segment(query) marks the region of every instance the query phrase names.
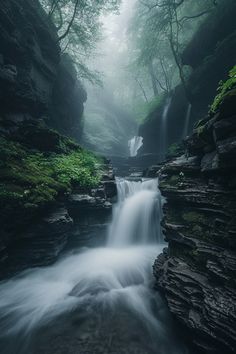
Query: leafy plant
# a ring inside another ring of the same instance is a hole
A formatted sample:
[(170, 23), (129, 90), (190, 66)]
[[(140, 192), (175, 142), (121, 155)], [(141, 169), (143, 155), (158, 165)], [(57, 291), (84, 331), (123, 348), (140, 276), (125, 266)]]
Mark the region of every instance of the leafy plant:
[(52, 202), (61, 194), (70, 193), (75, 185), (85, 188), (89, 188), (94, 187), (99, 184), (101, 173), (101, 160), (93, 154), (84, 150), (71, 140), (63, 137), (63, 143), (64, 153), (42, 153), (35, 150), (30, 150), (22, 144), (8, 140), (2, 137), (0, 140), (0, 164), (1, 168), (0, 183), (0, 207), (17, 207), (15, 206), (36, 208)]
[(228, 93), (230, 91), (236, 88), (236, 64), (231, 70), (229, 73), (229, 79), (224, 82), (222, 81), (220, 81), (218, 89), (217, 88), (218, 93), (213, 102), (210, 109), (210, 112), (215, 113), (217, 112), (221, 104)]

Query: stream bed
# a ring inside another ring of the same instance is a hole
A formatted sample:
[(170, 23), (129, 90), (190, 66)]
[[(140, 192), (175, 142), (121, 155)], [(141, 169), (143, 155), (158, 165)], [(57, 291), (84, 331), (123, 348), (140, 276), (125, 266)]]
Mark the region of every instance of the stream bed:
[(121, 354), (186, 354), (187, 350), (178, 338), (166, 305), (159, 294), (153, 290), (152, 266), (156, 257), (162, 250), (164, 246), (160, 223), (162, 216), (162, 198), (158, 189), (157, 179), (150, 180), (132, 181), (117, 179), (118, 201), (114, 208), (112, 221), (108, 233), (107, 244), (102, 247), (75, 249), (67, 253), (54, 266), (28, 270), (11, 279), (0, 283), (0, 345), (2, 354)]

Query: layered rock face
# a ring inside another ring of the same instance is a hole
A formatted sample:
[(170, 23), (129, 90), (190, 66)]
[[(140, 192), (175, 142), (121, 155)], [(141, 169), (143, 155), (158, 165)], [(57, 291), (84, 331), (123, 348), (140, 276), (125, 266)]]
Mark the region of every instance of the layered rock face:
[(87, 99), (87, 94), (81, 82), (77, 79), (77, 75), (70, 58), (68, 55), (63, 55), (61, 59), (57, 74), (56, 80), (53, 87), (51, 102), (50, 100), (49, 119), (48, 124), (62, 134), (70, 136), (79, 141), (81, 141), (84, 127), (83, 115), (84, 107), (84, 103)]
[[(29, 222), (23, 220), (21, 227), (18, 226), (16, 231), (9, 234), (3, 233), (0, 234), (0, 279), (11, 276), (21, 271), (32, 267), (49, 265), (56, 261), (61, 254), (63, 252), (78, 248), (104, 244), (106, 238), (108, 223), (110, 220), (112, 212), (112, 204), (116, 199), (117, 190), (112, 167), (107, 160), (103, 166), (103, 174), (99, 186), (95, 189), (82, 189), (78, 187), (74, 189), (72, 194), (62, 199), (55, 203), (40, 216), (39, 215)], [(15, 223), (19, 222), (18, 221), (15, 214)]]
[(82, 130), (82, 123), (83, 104), (86, 99), (86, 94), (80, 83), (76, 78), (76, 74), (69, 65), (66, 65), (66, 60), (61, 60), (59, 43), (55, 27), (48, 19), (46, 14), (37, 0), (6, 0), (1, 4), (0, 13), (0, 99), (1, 110), (0, 115), (2, 120), (21, 121), (29, 119), (42, 119), (52, 127), (65, 134), (78, 138), (80, 137)]
[(166, 198), (164, 226), (166, 239), (169, 243), (168, 247), (157, 259), (154, 266), (157, 287), (163, 290), (171, 312), (174, 316), (183, 326), (191, 345), (198, 351), (205, 353), (234, 353), (236, 348), (236, 285), (235, 281), (236, 261), (236, 156), (236, 106), (235, 93), (233, 90), (224, 100), (217, 114), (212, 114), (206, 119), (201, 122), (187, 142), (187, 155), (166, 164), (161, 171), (161, 180), (160, 187), (163, 194)]
[[(49, 186), (50, 180), (42, 182), (40, 178), (44, 179), (52, 157), (71, 156), (81, 148), (73, 142), (62, 136), (58, 132), (79, 140), (83, 127), (82, 121), (83, 105), (86, 99), (86, 93), (76, 77), (76, 73), (68, 57), (61, 56), (56, 30), (43, 10), (38, 0), (3, 0), (0, 7), (0, 165), (1, 169), (0, 178), (0, 219), (1, 223), (0, 236), (0, 278), (8, 276), (28, 267), (48, 264), (53, 262), (64, 249), (70, 236), (75, 239), (79, 234), (83, 240), (83, 223), (94, 228), (99, 222), (92, 217), (99, 212), (101, 216), (101, 225), (105, 223), (111, 212), (111, 206), (110, 199), (116, 192), (114, 180), (109, 164), (105, 164), (103, 170), (105, 175), (97, 191), (87, 190), (74, 190), (70, 201), (68, 195), (64, 192), (59, 192), (55, 200)], [(47, 161), (39, 179), (37, 167), (30, 175), (31, 166), (39, 164), (41, 160)], [(26, 196), (32, 194), (33, 190), (39, 193), (34, 203), (24, 203)], [(90, 201), (89, 207), (83, 203), (84, 199)], [(50, 202), (50, 191), (53, 197)], [(58, 131), (48, 129), (52, 127)], [(51, 182), (55, 181), (55, 175)]]

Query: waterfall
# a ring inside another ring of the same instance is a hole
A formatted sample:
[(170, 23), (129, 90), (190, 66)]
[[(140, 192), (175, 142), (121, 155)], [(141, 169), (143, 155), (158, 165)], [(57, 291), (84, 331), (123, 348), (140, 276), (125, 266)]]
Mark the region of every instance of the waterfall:
[(134, 136), (130, 141), (129, 139), (128, 145), (130, 153), (130, 157), (134, 157), (137, 156), (138, 150), (142, 147), (143, 143), (143, 138), (139, 136)]
[(167, 149), (167, 140), (168, 136), (167, 125), (167, 121), (168, 117), (169, 109), (171, 105), (172, 98), (173, 97), (169, 96), (166, 101), (163, 111), (161, 119), (161, 123), (160, 140), (160, 153), (163, 159), (165, 159), (165, 157)]
[(112, 246), (128, 246), (134, 244), (160, 243), (163, 241), (160, 223), (162, 216), (162, 201), (160, 192), (158, 189), (158, 183), (157, 179), (149, 180), (145, 180), (138, 182), (129, 181), (120, 179), (117, 179), (118, 193), (118, 204), (115, 208), (114, 212), (113, 221), (110, 227), (108, 244)]
[(52, 266), (28, 270), (9, 280), (0, 282), (0, 340), (1, 354), (24, 354), (81, 353), (95, 354), (104, 353), (112, 353), (116, 354), (125, 353), (133, 354), (137, 353), (184, 354), (186, 350), (176, 338), (167, 308), (158, 293), (152, 289), (152, 265), (157, 255), (161, 252), (163, 247), (160, 223), (162, 216), (162, 202), (157, 179), (134, 182), (122, 179), (117, 179), (118, 193), (118, 202), (114, 209), (113, 219), (109, 229), (108, 241), (106, 246), (97, 248), (73, 250)]
[(185, 119), (183, 130), (183, 134), (182, 137), (183, 139), (187, 137), (189, 131), (189, 127), (191, 114), (192, 107), (191, 103), (189, 103), (187, 109)]

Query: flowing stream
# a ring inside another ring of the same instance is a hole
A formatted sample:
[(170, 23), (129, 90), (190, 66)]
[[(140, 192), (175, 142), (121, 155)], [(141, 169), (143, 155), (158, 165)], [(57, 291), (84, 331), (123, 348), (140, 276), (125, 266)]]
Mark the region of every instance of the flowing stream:
[(118, 202), (114, 208), (113, 219), (109, 229), (109, 233), (107, 243), (105, 247), (75, 250), (65, 256), (53, 266), (25, 271), (16, 277), (0, 283), (0, 342), (1, 354), (107, 354), (111, 353), (116, 354), (185, 354), (186, 350), (177, 339), (167, 308), (159, 294), (153, 290), (152, 265), (156, 256), (160, 253), (163, 247), (163, 242), (160, 221), (162, 217), (162, 198), (159, 191), (157, 179), (135, 182), (118, 179)]

